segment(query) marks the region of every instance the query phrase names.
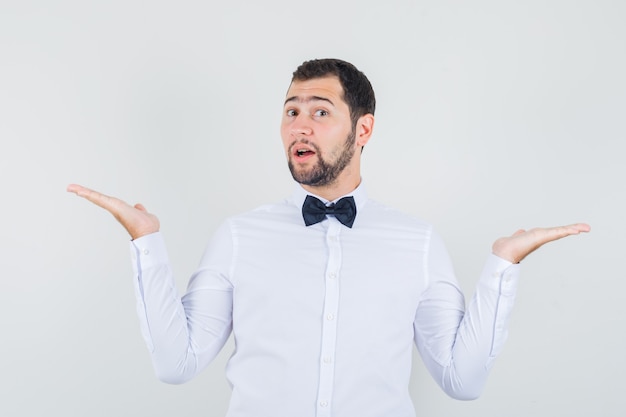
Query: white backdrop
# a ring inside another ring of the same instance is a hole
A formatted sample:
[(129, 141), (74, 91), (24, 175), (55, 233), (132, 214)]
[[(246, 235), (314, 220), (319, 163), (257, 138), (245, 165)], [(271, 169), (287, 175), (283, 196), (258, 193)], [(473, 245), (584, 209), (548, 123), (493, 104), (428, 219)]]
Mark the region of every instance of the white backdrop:
[(623, 262), (625, 245), (624, 158), (626, 135), (626, 4), (623, 0), (437, 1), (156, 1), (1, 1), (0, 6), (0, 215), (0, 416), (223, 416), (230, 396), (223, 369), (232, 345), (196, 380), (178, 387), (157, 382), (137, 326), (127, 235), (107, 213), (65, 192), (67, 183), (77, 182), (146, 206), (160, 217), (181, 291), (198, 262), (210, 234), (225, 217), (288, 196), (293, 186), (283, 155), (278, 129), (283, 101), (292, 70), (307, 58), (338, 57), (352, 62), (370, 77), (379, 99), (375, 134), (364, 154), (364, 177), (372, 197), (432, 222), (446, 240), (463, 288), (469, 298), (493, 239), (521, 228), (587, 221), (593, 233), (552, 244), (523, 261), (523, 276), (506, 348), (495, 366), (484, 395), (475, 402), (458, 402), (442, 395), (416, 356), (411, 391), (419, 416), (624, 416), (626, 409), (624, 391), (626, 307)]

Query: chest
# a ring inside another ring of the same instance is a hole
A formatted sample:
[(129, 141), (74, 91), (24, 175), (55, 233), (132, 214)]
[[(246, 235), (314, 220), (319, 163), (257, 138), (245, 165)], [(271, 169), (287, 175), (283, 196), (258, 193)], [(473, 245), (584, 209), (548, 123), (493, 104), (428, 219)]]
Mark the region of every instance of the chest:
[(262, 236), (240, 236), (237, 245), (237, 266), (232, 277), (235, 307), (256, 306), (258, 311), (278, 312), (292, 311), (319, 317), (330, 296), (335, 297), (338, 307), (345, 311), (361, 315), (395, 315), (411, 318), (425, 286), (424, 267), (425, 245), (418, 234), (413, 234), (408, 231), (401, 233), (384, 230), (350, 230), (333, 223), (314, 230), (297, 230), (293, 231), (269, 230)]

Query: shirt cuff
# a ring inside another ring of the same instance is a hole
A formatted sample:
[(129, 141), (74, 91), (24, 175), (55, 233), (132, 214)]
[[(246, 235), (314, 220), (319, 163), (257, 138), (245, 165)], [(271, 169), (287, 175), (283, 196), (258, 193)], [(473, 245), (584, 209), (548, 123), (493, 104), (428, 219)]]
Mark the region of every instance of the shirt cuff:
[(493, 254), (490, 254), (485, 264), (480, 280), (481, 284), (492, 290), (496, 291), (505, 296), (514, 296), (516, 292), (519, 279), (520, 269), (520, 264), (514, 264)]
[(169, 263), (169, 261), (163, 236), (160, 232), (155, 232), (130, 241), (131, 258), (134, 272), (137, 273), (142, 269), (146, 269), (155, 266)]

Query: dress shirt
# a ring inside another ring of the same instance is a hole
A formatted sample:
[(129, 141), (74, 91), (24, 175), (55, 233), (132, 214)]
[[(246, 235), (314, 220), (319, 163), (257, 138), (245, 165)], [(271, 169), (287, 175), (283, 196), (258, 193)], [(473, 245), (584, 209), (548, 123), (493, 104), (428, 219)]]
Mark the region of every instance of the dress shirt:
[(467, 309), (444, 244), (429, 224), (368, 199), (363, 185), (350, 193), (356, 201), (357, 215), (352, 229), (342, 225), (333, 217), (306, 228), (300, 211), (307, 192), (298, 186), (290, 199), (227, 219), (217, 230), (189, 282), (186, 294), (179, 299), (161, 233), (150, 234), (131, 242), (140, 324), (158, 377), (168, 383), (183, 383), (201, 372), (220, 351), (232, 331), (236, 347), (225, 369), (233, 391), (227, 417), (415, 417), (408, 389), (414, 342), (429, 372), (448, 395), (461, 399), (473, 399), (480, 395), (493, 361), (506, 337), (506, 323), (513, 303), (520, 267), (490, 254)]

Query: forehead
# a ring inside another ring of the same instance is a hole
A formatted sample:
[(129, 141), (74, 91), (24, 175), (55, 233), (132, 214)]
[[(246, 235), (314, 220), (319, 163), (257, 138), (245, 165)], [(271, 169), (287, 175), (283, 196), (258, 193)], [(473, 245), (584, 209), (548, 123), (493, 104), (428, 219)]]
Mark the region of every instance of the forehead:
[(343, 97), (343, 89), (337, 76), (328, 76), (330, 77), (316, 78), (302, 81), (296, 80), (292, 81), (286, 95), (286, 101), (308, 101), (315, 97), (319, 97), (327, 99), (333, 102), (337, 106), (340, 102), (345, 104)]

